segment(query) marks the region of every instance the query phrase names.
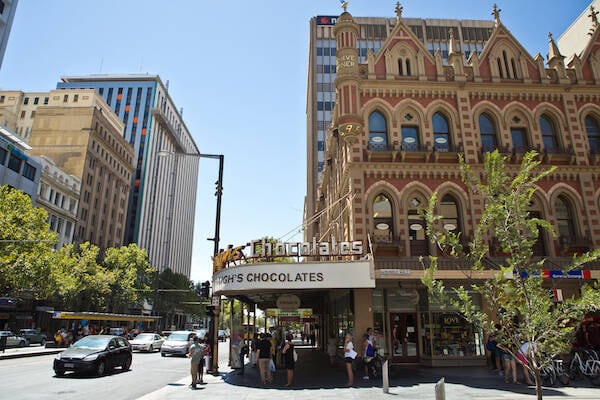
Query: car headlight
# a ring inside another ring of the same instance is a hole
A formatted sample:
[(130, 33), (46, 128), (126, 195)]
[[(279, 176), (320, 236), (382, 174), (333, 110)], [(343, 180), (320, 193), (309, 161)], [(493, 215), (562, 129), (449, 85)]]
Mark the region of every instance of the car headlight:
[(84, 357), (83, 360), (86, 361), (92, 361), (97, 359), (99, 355), (99, 353), (95, 353)]
[(57, 353), (55, 359), (57, 360), (61, 360), (62, 358), (62, 353)]

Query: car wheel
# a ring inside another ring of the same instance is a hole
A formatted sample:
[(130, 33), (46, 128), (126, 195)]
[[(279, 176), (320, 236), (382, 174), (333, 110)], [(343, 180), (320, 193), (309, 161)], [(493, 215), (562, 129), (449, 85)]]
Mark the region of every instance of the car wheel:
[(154, 350), (153, 345), (150, 345), (148, 349), (149, 352), (153, 352)]
[(21, 340), (19, 343), (18, 347), (25, 347), (27, 344), (25, 340)]
[(42, 339), (40, 343), (41, 346), (44, 347), (46, 343), (46, 340), (44, 339)]
[(99, 361), (96, 367), (96, 375), (99, 376), (103, 376), (105, 372), (106, 366), (105, 362), (106, 361), (103, 360)]
[(166, 354), (161, 352), (161, 356), (164, 357), (166, 357)]
[(65, 372), (64, 370), (55, 370), (55, 375), (60, 377), (63, 376), (64, 376)]
[(122, 370), (124, 371), (128, 371), (130, 369), (132, 361), (132, 358), (129, 356), (128, 356), (122, 365)]

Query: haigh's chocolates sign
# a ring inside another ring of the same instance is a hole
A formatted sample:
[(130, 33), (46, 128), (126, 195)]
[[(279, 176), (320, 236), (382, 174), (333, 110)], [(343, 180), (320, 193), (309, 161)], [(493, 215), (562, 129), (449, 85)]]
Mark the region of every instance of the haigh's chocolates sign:
[(248, 258), (292, 257), (329, 256), (350, 256), (363, 254), (363, 245), (362, 241), (345, 241), (337, 242), (333, 236), (331, 242), (318, 242), (314, 236), (312, 242), (272, 242), (266, 239), (256, 240), (250, 242), (250, 249), (251, 253)]

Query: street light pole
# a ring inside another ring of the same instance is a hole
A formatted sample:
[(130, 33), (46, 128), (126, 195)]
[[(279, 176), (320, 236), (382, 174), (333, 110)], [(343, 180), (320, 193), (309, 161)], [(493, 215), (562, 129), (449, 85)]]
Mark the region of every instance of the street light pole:
[[(215, 256), (219, 253), (220, 227), (221, 205), (223, 186), (223, 175), (224, 155), (210, 154), (202, 154), (198, 155), (202, 158), (218, 159), (219, 161), (218, 179), (216, 182), (216, 190), (215, 194), (217, 198), (215, 224), (215, 232), (214, 237), (208, 239), (214, 242), (213, 256)], [(211, 363), (211, 370), (213, 375), (218, 375), (218, 323), (220, 311), (220, 298), (211, 297), (211, 305), (215, 306), (214, 313), (209, 322), (209, 336), (211, 343), (212, 356)]]

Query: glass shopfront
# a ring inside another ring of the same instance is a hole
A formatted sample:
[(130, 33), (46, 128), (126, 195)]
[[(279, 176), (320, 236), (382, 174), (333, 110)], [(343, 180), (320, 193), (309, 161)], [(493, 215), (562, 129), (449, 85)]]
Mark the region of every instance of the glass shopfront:
[[(428, 365), (461, 365), (465, 362), (477, 364), (481, 360), (485, 360), (484, 344), (482, 331), (466, 321), (461, 315), (447, 305), (443, 306), (429, 301), (426, 289), (413, 287), (379, 288), (373, 290), (373, 326), (376, 337), (376, 344), (381, 354), (389, 357), (392, 363), (420, 363)], [(480, 306), (481, 300), (476, 296), (475, 304)]]
[[(467, 321), (449, 305), (443, 305), (429, 301), (426, 290), (424, 288), (419, 302), (421, 310), (420, 314), (421, 346), (421, 353), (423, 357), (432, 360), (432, 364), (437, 364), (436, 360), (447, 362), (451, 360), (484, 359), (485, 355), (483, 334), (482, 330)], [(481, 302), (478, 294), (472, 293), (476, 306), (480, 306)]]

